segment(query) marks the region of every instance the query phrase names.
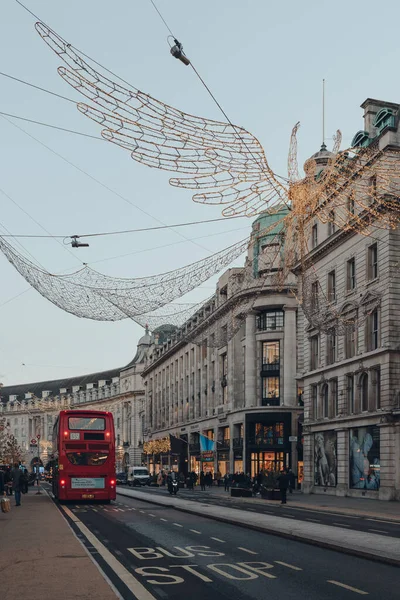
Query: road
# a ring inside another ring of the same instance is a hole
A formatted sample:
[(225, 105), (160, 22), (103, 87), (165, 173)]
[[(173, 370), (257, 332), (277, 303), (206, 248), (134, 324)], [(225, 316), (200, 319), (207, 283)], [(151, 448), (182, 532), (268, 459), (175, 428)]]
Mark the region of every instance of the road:
[(110, 505), (92, 504), (72, 504), (60, 507), (76, 533), (124, 599), (151, 600), (155, 599), (186, 600), (248, 600), (252, 599), (285, 600), (344, 600), (363, 595), (378, 599), (398, 600), (399, 569), (394, 567), (231, 525), (118, 495), (117, 502)]
[[(367, 517), (330, 512), (318, 511), (298, 507), (290, 505), (290, 495), (288, 495), (288, 504), (282, 507), (278, 501), (276, 505), (255, 502), (251, 499), (239, 499), (231, 498), (229, 494), (215, 493), (206, 491), (181, 489), (178, 496), (183, 499), (204, 504), (220, 506), (239, 509), (243, 511), (258, 512), (262, 514), (275, 515), (289, 519), (295, 519), (303, 521), (350, 529), (394, 537), (400, 537), (400, 522), (396, 522), (379, 518)], [(128, 488), (142, 493), (168, 496), (167, 491), (163, 489), (144, 487)]]

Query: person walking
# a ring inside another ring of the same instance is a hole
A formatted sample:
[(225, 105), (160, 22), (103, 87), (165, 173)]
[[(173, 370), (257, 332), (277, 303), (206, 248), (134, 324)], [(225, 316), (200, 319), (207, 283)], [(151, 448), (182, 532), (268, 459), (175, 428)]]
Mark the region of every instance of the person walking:
[(21, 506), (21, 494), (22, 476), (22, 472), (19, 467), (18, 463), (15, 463), (13, 468), (11, 472), (12, 486), (15, 496), (16, 506)]
[(224, 477), (224, 490), (229, 492), (230, 485), (231, 481), (231, 477), (229, 473), (230, 472), (227, 472)]
[(217, 485), (219, 488), (222, 480), (222, 474), (219, 469), (218, 470), (215, 476), (217, 483)]
[(289, 475), (282, 469), (279, 477), (278, 478), (278, 482), (281, 498), (281, 505), (282, 505), (287, 503), (287, 490), (289, 486)]
[(205, 474), (203, 470), (202, 470), (200, 474), (200, 483), (201, 491), (205, 491)]

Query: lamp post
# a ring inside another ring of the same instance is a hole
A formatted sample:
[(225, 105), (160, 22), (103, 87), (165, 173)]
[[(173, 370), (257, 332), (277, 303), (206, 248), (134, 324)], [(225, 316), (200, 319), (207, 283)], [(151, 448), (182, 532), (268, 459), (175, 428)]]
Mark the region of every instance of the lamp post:
[(37, 485), (38, 489), (37, 490), (36, 495), (41, 495), (39, 479), (40, 459), (40, 434), (37, 434), (36, 436), (38, 448), (37, 463)]

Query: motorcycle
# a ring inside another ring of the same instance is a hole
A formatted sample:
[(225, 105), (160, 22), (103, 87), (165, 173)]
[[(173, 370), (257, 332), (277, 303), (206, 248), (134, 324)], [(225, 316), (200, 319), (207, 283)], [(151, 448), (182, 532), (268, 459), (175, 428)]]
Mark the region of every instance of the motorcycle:
[(176, 495), (179, 487), (178, 482), (177, 480), (174, 480), (170, 482), (168, 486), (169, 493), (172, 495)]

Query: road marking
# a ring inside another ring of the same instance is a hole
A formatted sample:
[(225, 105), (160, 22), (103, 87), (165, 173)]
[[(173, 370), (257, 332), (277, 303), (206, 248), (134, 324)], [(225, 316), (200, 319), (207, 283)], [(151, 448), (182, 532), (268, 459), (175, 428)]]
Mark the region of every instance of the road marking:
[(110, 567), (138, 600), (157, 600), (111, 553), (73, 513), (66, 507), (62, 505), (61, 509), (73, 520), (75, 524)]
[(375, 532), (382, 534), (384, 534), (388, 535), (388, 532), (382, 530), (372, 529), (368, 529), (368, 531)]
[(279, 561), (273, 561), (276, 563), (291, 569), (293, 570), (300, 571), (303, 569), (285, 562)]
[(333, 522), (333, 526), (334, 525), (342, 527), (345, 527), (349, 528), (350, 526), (351, 525), (341, 523)]
[(145, 511), (141, 510), (139, 510), (140, 513), (145, 514)]
[(149, 513), (148, 516), (155, 517), (156, 517), (156, 515)]
[(259, 554), (258, 553), (248, 549), (242, 547), (238, 547), (238, 549), (243, 551), (249, 554), (255, 555)]
[(327, 582), (349, 590), (362, 595), (368, 595), (369, 593), (367, 592), (340, 582), (333, 580), (327, 580)]
[(167, 522), (167, 519), (163, 518), (160, 518), (161, 521)]
[(182, 529), (183, 525), (177, 523), (173, 523), (174, 526), (181, 527)]
[(270, 511), (264, 511), (265, 514), (275, 515), (273, 514), (276, 514)]
[(320, 520), (309, 518), (304, 519), (307, 521), (316, 522), (321, 522)]
[(226, 543), (225, 541), (219, 538), (215, 537), (210, 537), (210, 539), (211, 539), (218, 542), (222, 543)]
[(390, 521), (381, 520), (372, 518), (366, 518), (367, 521), (371, 521), (383, 523), (391, 525), (400, 525), (400, 522)]
[(201, 532), (193, 529), (188, 530), (190, 531), (197, 534), (201, 534)]
[(94, 508), (92, 509), (94, 512), (98, 512), (98, 510)]
[(283, 515), (282, 514), (283, 518), (292, 518), (294, 518), (292, 519), (296, 518), (295, 516), (287, 514)]

